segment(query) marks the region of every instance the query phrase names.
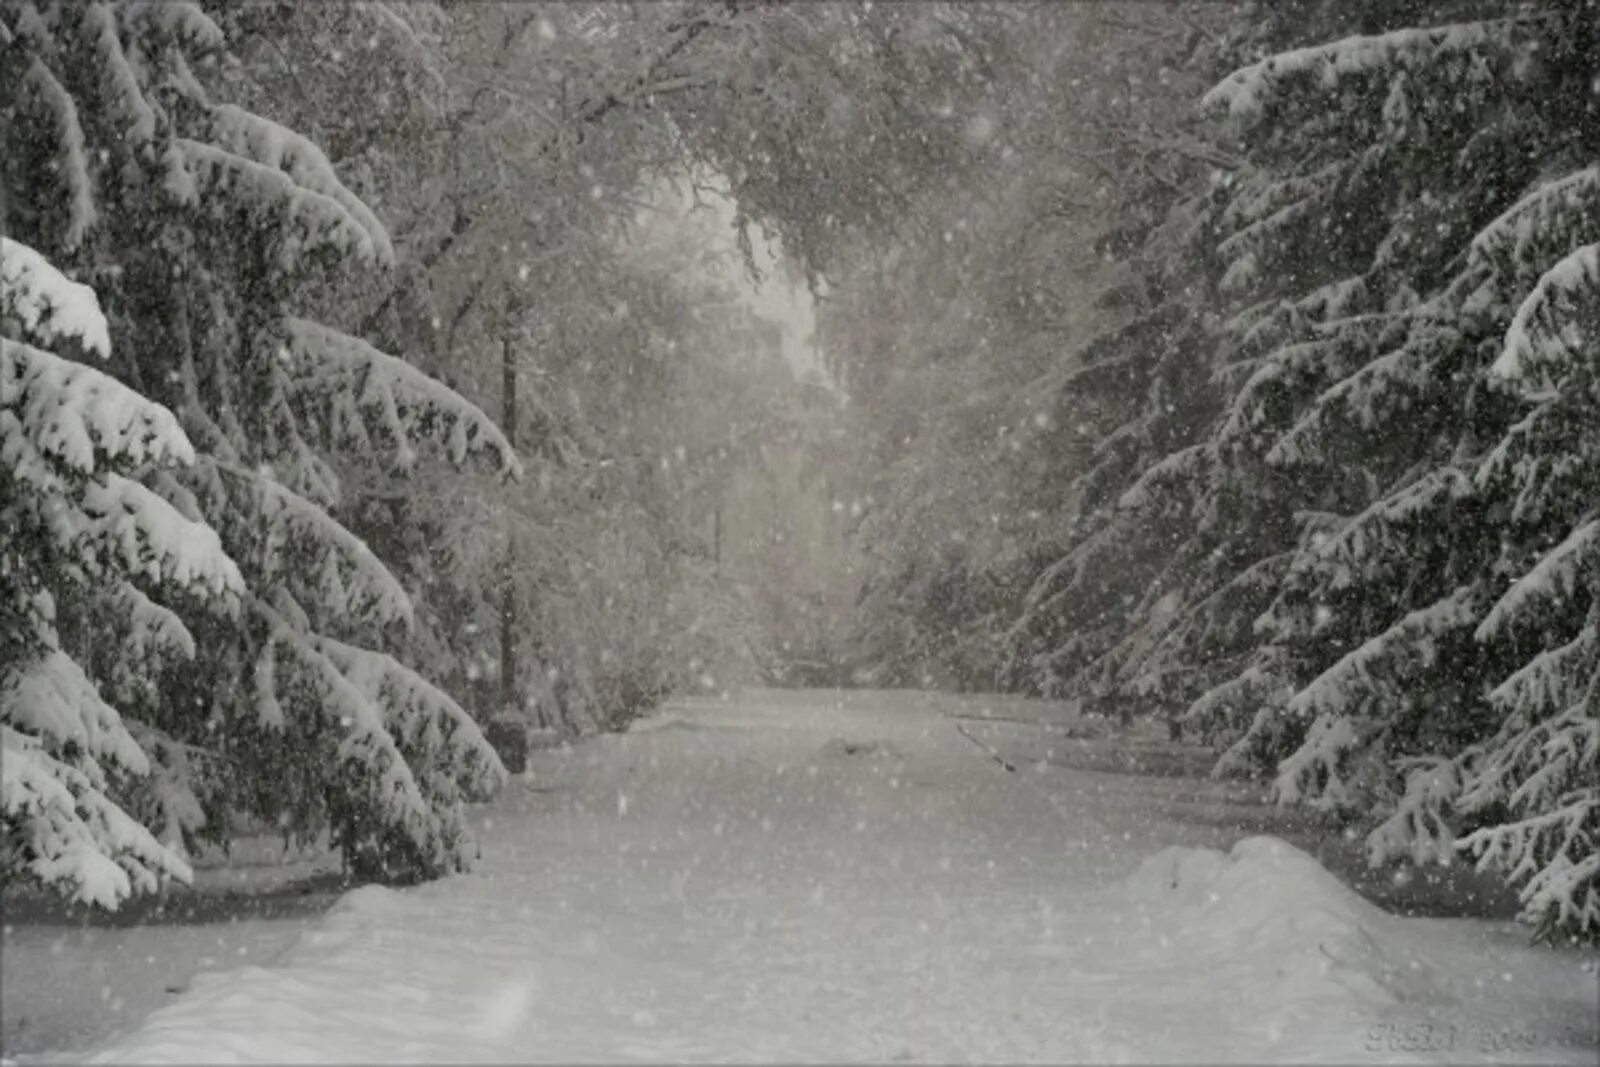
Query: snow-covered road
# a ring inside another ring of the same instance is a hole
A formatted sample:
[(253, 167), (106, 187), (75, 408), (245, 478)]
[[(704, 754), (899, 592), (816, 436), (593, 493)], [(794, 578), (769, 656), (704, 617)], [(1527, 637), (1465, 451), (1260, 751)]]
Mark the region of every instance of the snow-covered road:
[[(632, 733), (537, 755), (532, 775), (479, 817), (484, 858), (471, 874), (403, 891), (369, 888), (350, 893), (277, 964), (202, 975), (182, 997), (90, 1057), (100, 1061), (988, 1061), (1501, 1060), (1593, 1062), (1593, 955), (1528, 951), (1520, 933), (1482, 922), (1394, 919), (1352, 896), (1301, 853), (1259, 838), (1226, 855), (1209, 851), (1155, 853), (1169, 844), (1228, 844), (1151, 816), (1105, 775), (1042, 764), (1008, 772), (927, 700), (907, 694), (758, 694), (726, 703), (678, 704)], [(1039, 727), (995, 724), (968, 731), (1016, 747), (1015, 733)]]

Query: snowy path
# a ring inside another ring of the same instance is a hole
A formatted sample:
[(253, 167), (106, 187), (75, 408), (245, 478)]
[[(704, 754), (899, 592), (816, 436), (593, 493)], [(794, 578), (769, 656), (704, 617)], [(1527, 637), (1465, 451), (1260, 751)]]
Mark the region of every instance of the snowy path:
[[(349, 895), (278, 964), (201, 976), (187, 994), (93, 1056), (100, 1061), (954, 1061), (1384, 1061), (1424, 1038), (1449, 1049), (1430, 1058), (1594, 1062), (1586, 1041), (1595, 980), (1591, 957), (1525, 951), (1518, 935), (1487, 924), (1393, 919), (1319, 881), (1320, 874), (1265, 846), (1231, 864), (1212, 853), (1171, 856), (1129, 881), (1140, 861), (1167, 844), (1198, 841), (1194, 830), (1154, 820), (1096, 774), (1053, 767), (1008, 773), (923, 700), (901, 695), (858, 696), (842, 708), (831, 694), (767, 694), (725, 706), (677, 707), (637, 732), (538, 756), (533, 780), (482, 814), (483, 860), (472, 874), (400, 892), (368, 887)], [(1486, 1034), (1514, 1023), (1525, 1036), (1524, 1056), (1488, 1048)]]

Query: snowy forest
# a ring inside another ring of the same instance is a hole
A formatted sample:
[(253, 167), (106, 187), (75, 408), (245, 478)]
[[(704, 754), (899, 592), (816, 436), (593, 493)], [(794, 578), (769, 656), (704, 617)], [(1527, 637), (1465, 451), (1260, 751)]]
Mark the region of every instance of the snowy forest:
[[(741, 687), (917, 692), (1049, 703), (1110, 736), (1154, 737), (1207, 755), (1198, 775), (1260, 789), (1271, 805), (1337, 826), (1373, 866), (1470, 868), (1515, 896), (1524, 938), (1553, 951), (1600, 944), (1600, 11), (1595, 0), (1262, 0), (1234, 3), (668, 0), (574, 3), (0, 0), (0, 874), (11, 891), (111, 913), (196, 881), (198, 859), (262, 835), (333, 850), (352, 883), (424, 885), (496, 860), (472, 813), (525, 786), (542, 753), (637, 729), (671, 700), (726, 700)], [(969, 733), (991, 772), (1016, 762)]]

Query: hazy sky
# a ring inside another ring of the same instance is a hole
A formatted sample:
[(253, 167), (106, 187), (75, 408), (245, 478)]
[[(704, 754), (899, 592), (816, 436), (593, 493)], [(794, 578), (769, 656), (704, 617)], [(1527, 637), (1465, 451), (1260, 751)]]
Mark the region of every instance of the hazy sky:
[[(757, 266), (764, 277), (759, 285), (751, 278), (738, 257), (727, 258), (728, 270), (743, 297), (759, 316), (778, 322), (783, 326), (783, 353), (798, 379), (814, 372), (827, 382), (828, 376), (814, 345), (815, 307), (811, 293), (803, 281), (796, 281), (780, 268), (781, 246), (757, 229), (753, 243)], [(722, 228), (727, 235), (729, 246), (733, 247), (733, 204), (724, 198), (717, 207), (726, 223)]]
[[(704, 193), (705, 186), (724, 187), (724, 181), (701, 179), (701, 205), (696, 211), (711, 213), (712, 223), (675, 227), (674, 239), (702, 240), (714, 254), (730, 284), (758, 316), (779, 324), (783, 331), (783, 354), (798, 378), (814, 373), (831, 386), (832, 382), (813, 343), (816, 322), (814, 301), (806, 285), (781, 268), (781, 244), (756, 227), (752, 234), (755, 263), (763, 278), (759, 284), (750, 277), (739, 254), (733, 228), (735, 204), (728, 196)], [(682, 218), (692, 211), (689, 199), (664, 186), (652, 200), (668, 213), (675, 204)]]

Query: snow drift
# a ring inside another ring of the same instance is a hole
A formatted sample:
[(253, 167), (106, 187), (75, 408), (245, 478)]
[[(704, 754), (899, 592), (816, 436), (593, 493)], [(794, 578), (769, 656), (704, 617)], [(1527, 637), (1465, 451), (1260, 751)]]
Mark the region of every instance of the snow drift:
[(1417, 968), (1395, 958), (1395, 918), (1360, 897), (1307, 853), (1274, 836), (1258, 836), (1241, 840), (1227, 853), (1205, 848), (1170, 847), (1146, 859), (1127, 880), (1122, 891), (1161, 919), (1155, 922), (1164, 953), (1178, 952), (1196, 962), (1212, 958), (1224, 974), (1236, 966), (1238, 979), (1260, 982), (1273, 1001), (1354, 997), (1374, 1005), (1401, 1001), (1422, 977)]

